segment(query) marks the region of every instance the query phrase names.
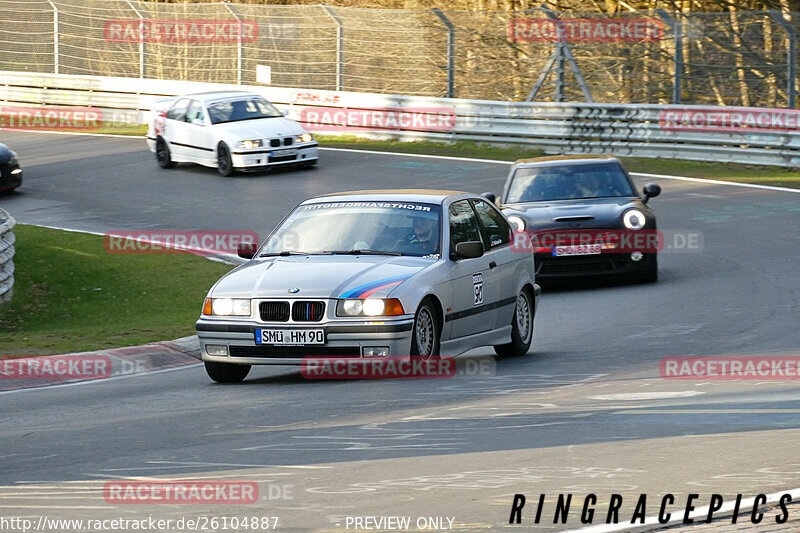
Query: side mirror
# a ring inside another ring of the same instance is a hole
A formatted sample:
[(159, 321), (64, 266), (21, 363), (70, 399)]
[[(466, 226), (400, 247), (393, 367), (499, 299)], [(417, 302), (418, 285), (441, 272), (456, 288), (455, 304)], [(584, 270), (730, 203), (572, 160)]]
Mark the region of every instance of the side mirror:
[(495, 194), (490, 192), (485, 192), (480, 195), (490, 202), (494, 204), (496, 203), (496, 198), (497, 198)]
[(464, 241), (456, 244), (455, 251), (458, 256), (469, 259), (482, 257), (483, 253), (483, 244), (479, 241)]
[(661, 190), (660, 186), (656, 184), (652, 183), (647, 183), (643, 189), (643, 193), (645, 197), (643, 201), (646, 203), (650, 198), (658, 196), (660, 194)]
[(247, 259), (252, 259), (255, 255), (257, 251), (258, 246), (254, 243), (244, 242), (239, 242), (237, 249), (237, 254), (240, 258)]

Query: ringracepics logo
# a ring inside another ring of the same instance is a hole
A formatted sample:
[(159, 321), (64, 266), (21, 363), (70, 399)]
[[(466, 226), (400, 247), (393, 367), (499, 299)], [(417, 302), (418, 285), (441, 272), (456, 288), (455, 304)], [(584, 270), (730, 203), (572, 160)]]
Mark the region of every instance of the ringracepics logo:
[(63, 355), (52, 356), (13, 358), (6, 358), (0, 359), (0, 379), (45, 379), (49, 380), (100, 379), (109, 377), (112, 373), (112, 363), (109, 357), (105, 356)]
[(146, 231), (122, 230), (109, 232), (104, 235), (104, 247), (107, 252), (113, 254), (160, 254), (191, 253), (199, 255), (210, 255), (222, 253), (235, 254), (240, 244), (258, 246), (258, 234), (251, 231), (200, 231), (196, 230), (158, 231)]
[(103, 497), (107, 503), (116, 504), (255, 504), (259, 499), (259, 487), (256, 482), (248, 481), (189, 480), (185, 481), (133, 481), (122, 480), (106, 482), (103, 489)]
[(342, 109), (323, 107), (303, 107), (300, 112), (300, 121), (306, 128), (316, 131), (373, 131), (378, 130), (401, 131), (450, 131), (456, 126), (456, 115), (454, 109), (441, 107), (417, 108), (381, 108), (359, 109)]
[(647, 42), (660, 41), (664, 35), (663, 23), (658, 19), (642, 18), (637, 19), (609, 18), (583, 19), (579, 18), (555, 19), (544, 18), (540, 19), (514, 19), (509, 22), (508, 29), (508, 38), (514, 42), (567, 42), (571, 43), (590, 42)]
[(668, 107), (659, 112), (659, 122), (661, 129), (668, 131), (709, 131), (738, 132), (745, 133), (762, 130), (777, 131), (800, 131), (800, 110), (739, 108), (733, 107), (728, 109), (693, 107)]
[(744, 357), (727, 356), (723, 357), (671, 357), (663, 358), (660, 363), (660, 374), (662, 378), (673, 380), (756, 380), (761, 381), (784, 380), (800, 380), (800, 356), (772, 356)]
[(101, 110), (95, 108), (81, 107), (17, 107), (1, 106), (0, 111), (0, 128), (28, 130), (52, 130), (89, 131), (101, 129), (103, 123), (103, 114)]
[(106, 22), (104, 26), (104, 39), (109, 42), (148, 43), (227, 43), (254, 42), (258, 37), (258, 21), (246, 20), (239, 21), (225, 20), (195, 20), (191, 19), (177, 20), (146, 20), (132, 19), (130, 20), (111, 20)]

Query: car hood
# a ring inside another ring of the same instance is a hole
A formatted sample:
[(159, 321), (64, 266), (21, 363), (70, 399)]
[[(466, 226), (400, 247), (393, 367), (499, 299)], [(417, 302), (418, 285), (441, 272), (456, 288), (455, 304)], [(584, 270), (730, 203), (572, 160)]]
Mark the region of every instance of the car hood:
[(298, 123), (284, 117), (276, 117), (223, 123), (213, 126), (217, 131), (221, 133), (224, 137), (237, 140), (260, 139), (273, 137), (290, 136), (299, 135), (307, 131)]
[[(235, 269), (218, 281), (210, 294), (214, 297), (254, 298), (299, 298), (384, 297), (402, 283), (434, 263), (436, 259), (411, 257), (377, 256), (328, 256), (312, 255), (269, 258), (249, 262)], [(295, 293), (288, 292), (295, 289), (300, 289)]]
[(621, 227), (621, 215), (625, 210), (635, 207), (643, 211), (648, 210), (639, 198), (632, 197), (616, 197), (612, 198), (601, 198), (549, 201), (512, 204), (505, 206), (505, 214), (509, 216), (515, 213), (522, 215), (526, 221), (526, 225), (529, 229), (548, 228), (613, 228)]

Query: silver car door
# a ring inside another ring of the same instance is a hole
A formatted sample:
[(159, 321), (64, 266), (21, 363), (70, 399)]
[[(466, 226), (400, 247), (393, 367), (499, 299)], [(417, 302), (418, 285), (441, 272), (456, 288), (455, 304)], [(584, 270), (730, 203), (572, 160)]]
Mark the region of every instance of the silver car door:
[(445, 321), (450, 323), (450, 339), (492, 330), (496, 319), (496, 310), (488, 304), (496, 298), (497, 288), (486, 278), (490, 277), (489, 259), (485, 256), (474, 258), (463, 258), (455, 254), (456, 243), (474, 241), (482, 242), (478, 220), (469, 200), (461, 200), (451, 204), (448, 210), (448, 221), (450, 232), (449, 250), (450, 254), (450, 270), (452, 294), (451, 310), (446, 312)]
[(517, 283), (519, 275), (518, 262), (526, 259), (533, 261), (532, 256), (514, 251), (510, 245), (511, 229), (505, 217), (493, 206), (485, 200), (473, 200), (472, 202), (479, 219), (486, 250), (485, 256), (489, 262), (489, 274), (487, 279), (497, 290), (497, 299), (490, 303), (497, 306), (497, 327), (505, 326), (511, 323), (516, 299)]
[(164, 123), (164, 131), (161, 135), (168, 141), (173, 160), (184, 160), (189, 154), (186, 145), (186, 124), (185, 119), (190, 100), (186, 98), (179, 98), (168, 111)]

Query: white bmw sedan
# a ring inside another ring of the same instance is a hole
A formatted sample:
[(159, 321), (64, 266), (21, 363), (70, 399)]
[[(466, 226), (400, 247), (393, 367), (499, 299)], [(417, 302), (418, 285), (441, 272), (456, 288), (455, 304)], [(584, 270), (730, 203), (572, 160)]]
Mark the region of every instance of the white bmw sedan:
[(156, 112), (147, 134), (147, 143), (162, 168), (173, 168), (177, 162), (195, 163), (216, 168), (222, 176), (229, 176), (238, 171), (257, 170), (278, 165), (292, 165), (309, 168), (318, 163), (318, 145), (312, 134), (295, 121), (289, 119), (269, 102), (259, 95), (245, 92), (225, 91), (192, 94), (167, 100), (163, 109)]

